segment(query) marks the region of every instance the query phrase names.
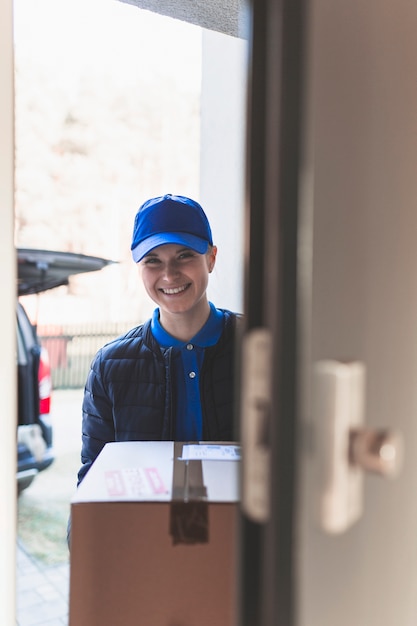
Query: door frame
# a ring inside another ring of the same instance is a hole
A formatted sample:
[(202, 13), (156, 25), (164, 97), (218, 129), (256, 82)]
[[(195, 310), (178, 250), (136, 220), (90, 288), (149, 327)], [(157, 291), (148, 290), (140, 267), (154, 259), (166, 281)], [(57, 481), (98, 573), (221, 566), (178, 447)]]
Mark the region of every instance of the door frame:
[[(271, 373), (271, 395), (266, 441), (270, 462), (269, 485), (269, 515), (265, 522), (252, 521), (242, 509), (240, 528), (242, 569), (240, 589), (240, 626), (291, 626), (296, 623), (294, 571), (296, 540), (294, 529), (296, 525), (298, 343), (298, 272), (300, 173), (302, 157), (304, 54), (305, 45), (306, 5), (305, 0), (252, 0), (251, 17), (247, 157), (245, 275), (245, 334), (257, 328), (267, 329), (272, 347), (267, 368)], [(245, 465), (245, 447), (242, 460)]]

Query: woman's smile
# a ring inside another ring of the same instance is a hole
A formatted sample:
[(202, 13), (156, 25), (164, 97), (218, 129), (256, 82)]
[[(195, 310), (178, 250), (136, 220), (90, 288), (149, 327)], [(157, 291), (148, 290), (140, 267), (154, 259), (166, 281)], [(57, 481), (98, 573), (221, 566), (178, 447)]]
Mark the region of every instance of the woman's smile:
[(159, 290), (166, 295), (176, 295), (181, 293), (188, 289), (190, 287), (191, 283), (187, 283), (187, 284), (181, 286), (170, 288), (160, 288)]

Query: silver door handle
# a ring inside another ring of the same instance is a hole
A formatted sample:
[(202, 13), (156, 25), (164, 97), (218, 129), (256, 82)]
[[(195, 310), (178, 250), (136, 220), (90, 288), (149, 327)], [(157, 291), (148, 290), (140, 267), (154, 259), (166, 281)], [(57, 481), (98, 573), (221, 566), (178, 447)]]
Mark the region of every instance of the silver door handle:
[(393, 478), (399, 475), (402, 468), (403, 462), (403, 441), (402, 436), (398, 433), (386, 430), (363, 429), (353, 429), (350, 431), (349, 460), (351, 465), (360, 467), (363, 470), (380, 475), (384, 477)]

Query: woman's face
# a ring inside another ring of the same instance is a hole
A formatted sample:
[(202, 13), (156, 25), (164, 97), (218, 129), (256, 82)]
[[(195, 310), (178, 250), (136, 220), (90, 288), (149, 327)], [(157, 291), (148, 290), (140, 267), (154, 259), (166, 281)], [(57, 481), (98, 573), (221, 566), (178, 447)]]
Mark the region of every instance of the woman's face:
[(203, 307), (207, 307), (207, 299), (206, 292), (208, 281), (208, 276), (214, 267), (217, 251), (216, 246), (210, 247), (206, 254), (200, 254), (188, 248), (175, 244), (167, 244), (155, 248), (139, 262), (142, 279), (146, 290), (151, 299), (158, 305), (161, 311), (170, 314), (182, 314), (199, 313)]

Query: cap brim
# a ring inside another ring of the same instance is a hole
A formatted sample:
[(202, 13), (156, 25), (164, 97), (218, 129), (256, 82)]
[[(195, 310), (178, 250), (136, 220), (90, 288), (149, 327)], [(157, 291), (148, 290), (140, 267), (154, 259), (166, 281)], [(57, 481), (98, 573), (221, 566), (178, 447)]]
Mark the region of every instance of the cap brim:
[(181, 245), (202, 254), (206, 253), (209, 245), (208, 241), (194, 235), (186, 233), (179, 233), (172, 232), (168, 233), (158, 233), (147, 238), (136, 246), (132, 251), (132, 255), (133, 259), (136, 263), (140, 261), (153, 250), (161, 245), (172, 244)]

